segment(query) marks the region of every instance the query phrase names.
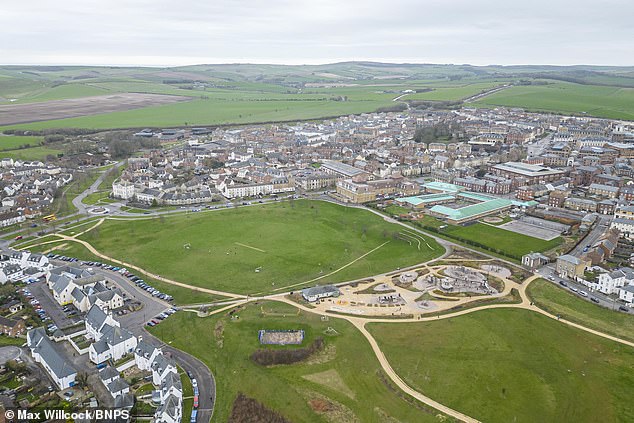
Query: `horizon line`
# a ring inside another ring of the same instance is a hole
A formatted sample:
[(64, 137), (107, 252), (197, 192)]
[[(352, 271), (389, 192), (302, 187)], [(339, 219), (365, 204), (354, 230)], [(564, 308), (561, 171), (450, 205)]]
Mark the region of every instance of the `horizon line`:
[(361, 64), (365, 63), (372, 64), (403, 66), (454, 66), (459, 67), (463, 66), (474, 67), (528, 67), (532, 66), (541, 67), (601, 67), (624, 68), (634, 68), (634, 65), (598, 64), (577, 63), (571, 64), (524, 63), (509, 63), (505, 64), (497, 63), (480, 64), (460, 63), (423, 62), (409, 61), (356, 60), (337, 60), (335, 61), (327, 61), (319, 63), (277, 63), (273, 61), (238, 61), (216, 62), (205, 63), (203, 62), (184, 64), (139, 64), (141, 63), (111, 64), (106, 63), (98, 64), (82, 63), (60, 62), (40, 63), (36, 64), (32, 63), (0, 63), (0, 67), (11, 67), (15, 66), (34, 67), (59, 66), (68, 67), (99, 67), (122, 68), (138, 67), (141, 68), (171, 68), (201, 66), (226, 66), (249, 65), (278, 66), (298, 67), (309, 66), (323, 66), (343, 64)]

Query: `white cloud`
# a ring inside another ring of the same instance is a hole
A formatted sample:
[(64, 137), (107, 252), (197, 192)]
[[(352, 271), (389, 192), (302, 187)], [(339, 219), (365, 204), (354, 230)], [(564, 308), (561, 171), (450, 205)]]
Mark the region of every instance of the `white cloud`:
[(601, 1), (572, 0), (522, 2), (490, 0), (311, 0), (235, 0), (231, 1), (169, 0), (8, 0), (0, 14), (0, 60), (4, 63), (49, 64), (119, 64), (168, 65), (221, 62), (320, 63), (336, 60), (371, 60), (487, 64), (491, 63), (512, 64), (571, 64), (575, 63), (632, 65), (634, 46), (634, 27), (629, 20), (634, 14), (634, 4), (626, 0)]

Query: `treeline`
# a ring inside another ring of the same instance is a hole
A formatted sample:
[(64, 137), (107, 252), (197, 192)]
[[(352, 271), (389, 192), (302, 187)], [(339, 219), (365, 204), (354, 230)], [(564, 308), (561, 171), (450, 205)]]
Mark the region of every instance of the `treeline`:
[(137, 151), (144, 148), (153, 149), (160, 148), (160, 141), (155, 138), (134, 137), (132, 138), (119, 138), (108, 141), (108, 150), (113, 159), (118, 159), (127, 158)]
[(228, 423), (289, 423), (291, 422), (278, 413), (266, 407), (258, 401), (239, 392), (233, 403), (231, 413), (228, 419)]
[(402, 112), (406, 110), (407, 110), (407, 105), (404, 103), (396, 103), (393, 105), (376, 108), (376, 113)]
[(60, 135), (73, 136), (94, 134), (99, 131), (92, 129), (70, 128), (50, 128), (52, 129), (33, 130), (29, 130), (7, 129), (2, 132), (6, 135), (27, 136), (37, 136)]
[(251, 360), (260, 365), (266, 366), (284, 364), (292, 364), (306, 359), (319, 350), (323, 349), (324, 343), (323, 338), (320, 337), (315, 339), (312, 344), (304, 348), (288, 349), (258, 349), (250, 356)]
[(458, 138), (454, 135), (462, 131), (462, 127), (458, 124), (450, 123), (451, 124), (443, 123), (439, 123), (431, 126), (420, 126), (416, 128), (414, 136), (414, 141), (418, 143), (431, 143), (441, 139), (446, 140), (450, 138)]

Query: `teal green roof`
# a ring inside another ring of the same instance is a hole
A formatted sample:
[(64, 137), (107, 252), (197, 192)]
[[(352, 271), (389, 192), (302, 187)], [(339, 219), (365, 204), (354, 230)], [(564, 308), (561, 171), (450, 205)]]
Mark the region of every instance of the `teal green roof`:
[(415, 206), (422, 203), (426, 203), (440, 201), (445, 201), (443, 200), (449, 201), (455, 199), (454, 195), (442, 193), (435, 194), (431, 194), (416, 196), (400, 198), (395, 200), (399, 202), (403, 202), (411, 204)]
[(471, 205), (457, 209), (453, 209), (445, 206), (439, 205), (433, 206), (430, 210), (433, 212), (444, 215), (450, 219), (458, 221), (466, 219), (485, 213), (509, 207), (512, 205), (512, 201), (505, 199), (497, 199), (488, 201)]

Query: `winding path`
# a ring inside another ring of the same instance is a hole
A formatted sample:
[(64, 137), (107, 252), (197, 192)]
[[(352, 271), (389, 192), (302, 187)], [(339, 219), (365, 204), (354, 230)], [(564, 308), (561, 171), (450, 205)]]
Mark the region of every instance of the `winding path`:
[[(630, 347), (634, 347), (634, 342), (607, 334), (561, 318), (537, 307), (529, 300), (526, 290), (530, 283), (542, 276), (535, 274), (519, 284), (504, 278), (505, 286), (504, 293), (508, 293), (512, 287), (517, 289), (521, 298), (521, 303), (511, 304), (492, 304), (479, 306), (441, 315), (396, 319), (365, 316), (354, 316), (332, 313), (307, 307), (302, 304), (297, 303), (286, 297), (287, 293), (282, 293), (250, 297), (245, 295), (197, 287), (160, 276), (132, 264), (124, 262), (101, 253), (88, 242), (77, 238), (102, 224), (105, 219), (100, 219), (91, 227), (74, 236), (55, 234), (60, 239), (30, 245), (32, 246), (67, 241), (80, 243), (93, 254), (101, 258), (129, 268), (171, 285), (230, 298), (226, 305), (209, 313), (208, 315), (218, 314), (252, 301), (263, 300), (269, 300), (285, 303), (310, 313), (347, 320), (357, 328), (368, 341), (383, 370), (394, 384), (413, 398), (458, 420), (466, 422), (478, 422), (476, 419), (442, 404), (414, 389), (410, 386), (397, 374), (380, 348), (377, 342), (367, 329), (366, 324), (371, 322), (382, 323), (396, 323), (430, 321), (451, 318), (489, 309), (507, 308), (514, 308), (527, 310), (538, 313), (567, 325)], [(456, 244), (452, 243), (391, 219), (395, 223), (400, 224), (410, 230), (435, 239), (449, 249)], [(364, 208), (384, 218), (385, 216), (373, 210)], [(429, 262), (424, 265), (431, 269)], [(496, 257), (496, 260), (506, 261)]]

